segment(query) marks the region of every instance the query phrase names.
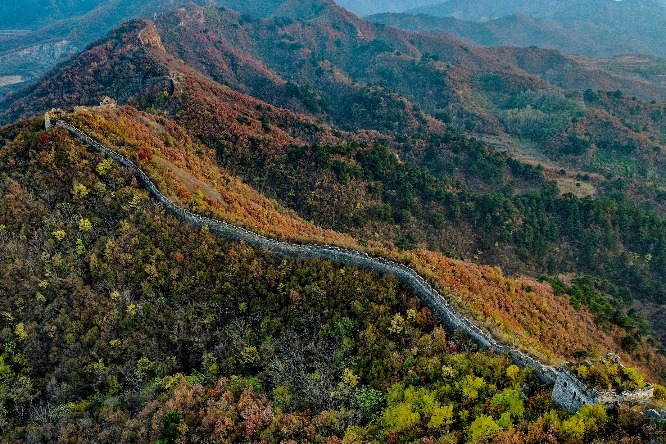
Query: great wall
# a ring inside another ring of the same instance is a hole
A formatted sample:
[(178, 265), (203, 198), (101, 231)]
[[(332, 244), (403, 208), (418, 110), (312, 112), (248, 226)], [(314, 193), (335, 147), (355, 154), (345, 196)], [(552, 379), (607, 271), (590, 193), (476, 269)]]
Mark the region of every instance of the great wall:
[[(84, 132), (62, 120), (57, 120), (56, 126), (64, 129), (86, 144), (94, 151), (102, 153), (135, 173), (139, 181), (166, 211), (174, 215), (181, 221), (191, 226), (201, 228), (206, 227), (213, 233), (230, 240), (241, 241), (255, 248), (265, 250), (277, 255), (298, 259), (323, 259), (373, 270), (381, 274), (392, 275), (405, 284), (417, 295), (450, 330), (461, 331), (476, 343), (480, 348), (493, 350), (495, 353), (507, 355), (519, 367), (532, 369), (545, 384), (554, 386), (552, 396), (555, 402), (563, 408), (575, 412), (585, 404), (599, 403), (609, 408), (621, 403), (644, 404), (653, 397), (653, 387), (648, 385), (645, 389), (622, 393), (610, 392), (600, 392), (585, 385), (564, 367), (558, 369), (541, 363), (519, 350), (500, 344), (452, 307), (428, 282), (413, 269), (402, 264), (380, 257), (373, 257), (364, 252), (330, 245), (308, 244), (297, 244), (271, 239), (240, 227), (221, 221), (197, 215), (178, 206), (161, 193), (149, 178), (135, 163), (118, 153), (98, 143)], [(656, 420), (666, 420), (666, 412), (658, 412), (651, 410), (645, 414)], [(53, 127), (48, 112), (44, 115), (46, 130)]]

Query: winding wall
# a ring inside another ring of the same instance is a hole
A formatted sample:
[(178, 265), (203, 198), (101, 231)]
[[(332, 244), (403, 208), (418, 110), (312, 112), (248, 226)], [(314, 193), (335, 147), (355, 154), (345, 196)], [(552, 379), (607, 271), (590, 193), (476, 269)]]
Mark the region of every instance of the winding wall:
[(500, 344), (461, 314), (456, 311), (427, 281), (414, 270), (402, 264), (379, 257), (372, 257), (364, 252), (329, 245), (307, 244), (297, 244), (271, 239), (245, 229), (217, 220), (194, 214), (178, 206), (161, 193), (149, 178), (135, 163), (114, 151), (99, 144), (84, 132), (59, 119), (55, 125), (70, 132), (90, 147), (94, 151), (103, 153), (134, 172), (142, 184), (157, 201), (169, 212), (173, 214), (181, 221), (195, 227), (207, 227), (210, 231), (228, 239), (244, 242), (253, 247), (291, 258), (310, 259), (324, 259), (373, 270), (383, 274), (391, 274), (408, 286), (435, 314), (448, 328), (463, 332), (482, 348), (491, 349), (500, 354), (507, 354), (518, 366), (534, 369), (539, 378), (547, 384), (554, 385), (559, 373), (554, 367), (544, 365), (519, 350)]

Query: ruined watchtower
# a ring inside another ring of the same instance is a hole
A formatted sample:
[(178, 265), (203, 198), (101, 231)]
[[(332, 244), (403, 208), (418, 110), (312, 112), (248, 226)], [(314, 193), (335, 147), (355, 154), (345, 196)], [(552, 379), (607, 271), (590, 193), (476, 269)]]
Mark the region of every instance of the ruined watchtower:
[(112, 108), (116, 108), (117, 106), (117, 102), (113, 98), (106, 96), (104, 96), (100, 102), (100, 107)]
[(600, 391), (588, 386), (582, 382), (575, 376), (566, 367), (562, 366), (559, 373), (554, 387), (552, 392), (552, 396), (556, 403), (569, 411), (576, 412), (585, 404), (602, 404), (608, 409), (623, 403), (639, 405), (644, 405), (650, 402), (654, 394), (654, 387), (648, 383), (644, 388), (633, 390), (623, 391), (619, 393), (614, 390)]

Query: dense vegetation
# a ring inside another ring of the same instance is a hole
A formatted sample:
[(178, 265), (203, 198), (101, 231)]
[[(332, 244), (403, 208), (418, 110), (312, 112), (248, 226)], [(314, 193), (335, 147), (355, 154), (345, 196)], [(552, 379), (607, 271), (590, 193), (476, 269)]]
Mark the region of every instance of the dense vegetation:
[[(577, 271), (591, 273), (615, 283), (604, 290), (620, 299), (631, 300), (632, 295), (660, 303), (665, 301), (666, 291), (661, 280), (661, 271), (666, 264), (666, 229), (662, 216), (623, 201), (619, 202), (609, 199), (579, 199), (571, 195), (560, 196), (554, 185), (544, 181), (539, 169), (496, 155), (475, 140), (449, 134), (428, 140), (424, 158), (425, 168), (401, 162), (389, 147), (381, 143), (301, 146), (293, 146), (285, 153), (269, 158), (258, 152), (242, 151), (203, 136), (202, 140), (209, 146), (217, 147), (222, 164), (286, 205), (321, 225), (371, 237), (371, 233), (381, 231), (383, 239), (391, 238), (401, 248), (414, 248), (419, 241), (456, 255), (496, 263), (511, 272), (533, 270), (550, 274)], [(353, 192), (366, 204), (354, 207), (345, 199), (338, 199), (336, 195), (350, 196)], [(461, 240), (469, 234), (474, 238), (465, 244)], [(330, 205), (346, 205), (343, 212)], [(493, 187), (501, 191), (491, 193)]]
[(626, 407), (610, 414), (597, 407), (586, 407), (574, 416), (558, 410), (533, 375), (510, 364), (505, 358), (477, 352), (464, 338), (449, 335), (414, 297), (392, 278), (320, 261), (288, 261), (219, 239), (204, 230), (192, 230), (163, 213), (129, 173), (74, 143), (64, 131), (39, 132), (40, 121), (26, 121), (3, 129), (0, 158), (3, 174), (0, 218), (2, 303), (0, 386), (2, 435), (6, 441), (123, 442), (263, 441), (368, 442), (379, 439), (391, 442), (455, 442), (493, 439), (499, 442), (575, 442), (592, 439), (610, 443), (629, 436), (637, 440), (657, 439), (664, 432)]
[[(278, 17), (261, 20), (220, 8), (183, 8), (156, 21), (130, 21), (45, 77), (38, 86), (2, 103), (4, 120), (60, 106), (95, 104), (108, 94), (127, 106), (63, 112), (65, 118), (140, 164), (165, 194), (183, 206), (279, 238), (351, 246), (409, 263), (443, 292), (453, 305), (496, 337), (549, 362), (578, 359), (573, 370), (594, 384), (623, 388), (665, 378), (666, 358), (639, 310), (642, 304), (666, 305), (666, 288), (660, 276), (666, 264), (666, 227), (663, 185), (664, 105), (630, 98), (620, 91), (563, 91), (504, 62), (546, 71), (561, 58), (540, 59), (534, 49), (486, 52), (376, 26), (356, 19), (327, 2), (283, 2)], [(556, 410), (543, 386), (503, 358), (479, 352), (463, 338), (446, 332), (420, 303), (392, 278), (320, 261), (285, 261), (183, 226), (162, 212), (126, 171), (76, 145), (62, 130), (40, 131), (40, 119), (22, 120), (0, 130), (0, 289), (0, 396), (3, 433), (26, 441), (179, 442), (213, 439), (221, 441), (454, 442), (491, 438), (501, 442), (561, 442), (641, 440), (664, 433), (630, 408), (609, 412), (591, 406), (572, 416)], [(584, 363), (614, 351), (639, 371), (626, 374), (613, 367)], [(539, 145), (541, 165), (504, 151), (508, 140), (525, 149)], [(494, 146), (461, 131), (482, 133)]]
[[(287, 195), (306, 203), (330, 196), (330, 205), (312, 218), (328, 217), (334, 222), (340, 220), (334, 209), (343, 208), (338, 213), (362, 214), (371, 213), (364, 229), (352, 226), (358, 241), (299, 219), (281, 205), (269, 201), (218, 166), (219, 158), (216, 152), (194, 142), (183, 128), (166, 118), (151, 116), (126, 107), (66, 116), (104, 143), (138, 160), (163, 191), (174, 200), (199, 212), (236, 223), (269, 235), (300, 241), (333, 243), (354, 248), (369, 247), (373, 254), (388, 255), (411, 264), (427, 276), (447, 294), (452, 303), (502, 341), (519, 344), (527, 351), (548, 361), (558, 362), (562, 356), (573, 358), (584, 355), (596, 355), (619, 351), (623, 346), (630, 353), (621, 353), (624, 361), (637, 363), (654, 378), (660, 378), (665, 359), (656, 353), (649, 331), (638, 315), (612, 297), (603, 295), (614, 288), (602, 282), (590, 289), (586, 287), (586, 300), (570, 299), (567, 293), (529, 279), (507, 279), (498, 268), (478, 267), (471, 262), (445, 258), (441, 254), (418, 250), (398, 252), (388, 239), (401, 239), (398, 224), (386, 222), (376, 218), (377, 205), (370, 199), (359, 198), (353, 187), (359, 180), (348, 179), (343, 189), (332, 171), (317, 172), (318, 182), (306, 182), (303, 188), (312, 189), (313, 193), (290, 191)], [(263, 145), (267, 141), (256, 141), (260, 159), (268, 160), (275, 156), (275, 148)], [(227, 145), (238, 153), (234, 157), (244, 163), (245, 151), (241, 144), (234, 143)], [(251, 175), (249, 181), (270, 194), (268, 182), (254, 181)], [(442, 229), (450, 232), (452, 240), (456, 232), (454, 226)], [(298, 146), (294, 145), (283, 155), (290, 156)], [(412, 226), (419, 220), (409, 215)], [(277, 166), (276, 173), (284, 173), (283, 167)], [(303, 177), (311, 173), (309, 169), (302, 172)], [(272, 124), (271, 135), (278, 132)], [(232, 114), (229, 121), (238, 123)], [(592, 314), (582, 304), (592, 309)]]

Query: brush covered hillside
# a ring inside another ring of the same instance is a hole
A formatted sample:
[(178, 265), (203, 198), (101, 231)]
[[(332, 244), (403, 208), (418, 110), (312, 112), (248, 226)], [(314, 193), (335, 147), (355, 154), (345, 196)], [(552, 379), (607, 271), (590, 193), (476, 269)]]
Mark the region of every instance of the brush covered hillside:
[[(415, 15), (416, 19), (397, 18), (415, 26), (423, 26), (450, 32), (481, 44), (530, 46), (534, 45), (558, 49), (565, 52), (597, 57), (605, 57), (629, 53), (664, 57), (666, 42), (663, 33), (663, 25), (666, 20), (666, 3), (661, 0), (614, 0), (516, 1), (512, 0), (468, 2), (463, 0), (450, 0), (439, 4), (412, 9), (406, 12)], [(454, 19), (437, 22), (433, 17), (448, 17)]]
[[(536, 71), (544, 67), (543, 52), (487, 51), (443, 39), (410, 34), (366, 23), (328, 2), (283, 2), (268, 19), (254, 18), (228, 9), (187, 7), (155, 19), (128, 22), (48, 74), (35, 86), (1, 103), (4, 121), (19, 120), (2, 129), (3, 233), (7, 300), (3, 328), (6, 372), (5, 423), (22, 440), (193, 441), (214, 431), (218, 440), (363, 442), (377, 439), (400, 443), (446, 436), (452, 442), (496, 437), (499, 442), (646, 439), (662, 432), (625, 407), (608, 416), (593, 408), (572, 416), (558, 412), (532, 376), (519, 373), (503, 358), (475, 353), (465, 339), (443, 332), (425, 309), (392, 279), (319, 261), (295, 262), (278, 259), (182, 226), (161, 212), (129, 174), (91, 154), (58, 129), (43, 133), (43, 119), (21, 119), (55, 107), (67, 108), (62, 117), (139, 163), (163, 193), (182, 206), (277, 238), (342, 245), (393, 258), (417, 269), (463, 313), (497, 338), (550, 363), (598, 358), (615, 351), (647, 381), (663, 381), (666, 358), (660, 350), (658, 309), (666, 303), (661, 273), (666, 263), (666, 231), (656, 175), (662, 158), (659, 138), (663, 102), (649, 103), (613, 91), (567, 91), (516, 66), (516, 60)], [(568, 139), (587, 148), (581, 155), (542, 150), (543, 166), (506, 151), (509, 142), (526, 151), (534, 141), (511, 125), (521, 112), (533, 129), (562, 112), (565, 116), (548, 144)], [(596, 154), (621, 149), (613, 143), (636, 144), (624, 159), (647, 169), (633, 176), (604, 164), (586, 173)], [(621, 134), (606, 144), (581, 130), (599, 124)], [(632, 131), (625, 123), (633, 111), (636, 119), (655, 113), (646, 130)], [(106, 95), (121, 102), (120, 108), (92, 108)], [(463, 132), (473, 129), (500, 144), (494, 146)], [(615, 78), (604, 73), (593, 78), (614, 84)], [(593, 189), (584, 199), (578, 188)]]
[[(587, 406), (574, 415), (555, 408), (548, 389), (531, 372), (521, 370), (505, 358), (479, 351), (462, 336), (447, 332), (406, 288), (393, 278), (317, 260), (300, 261), (277, 258), (180, 223), (155, 203), (131, 173), (86, 148), (61, 129), (43, 131), (43, 119), (28, 119), (2, 128), (0, 150), (2, 177), (0, 207), (1, 288), (0, 421), (3, 442), (377, 442), (579, 442), (583, 440), (648, 442), (666, 437), (664, 430), (627, 405), (608, 413), (599, 406)], [(217, 165), (216, 153), (192, 139), (184, 128), (167, 118), (126, 108), (87, 109), (63, 117), (138, 163), (171, 199), (194, 211), (225, 218), (272, 235), (293, 236), (354, 246), (354, 239), (313, 226), (258, 193)], [(558, 304), (578, 332), (585, 328), (592, 347), (602, 347), (604, 333), (587, 308), (577, 312), (543, 284), (506, 280), (496, 271), (439, 257), (438, 271), (457, 275), (458, 286), (469, 285), (478, 295), (486, 278), (488, 289), (531, 299), (546, 313)], [(645, 383), (640, 374), (606, 368), (608, 375), (638, 388)], [(666, 400), (666, 390), (659, 386), (652, 406), (659, 408)], [(422, 251), (420, 264), (436, 264)], [(464, 292), (452, 285), (451, 296), (463, 297)]]

